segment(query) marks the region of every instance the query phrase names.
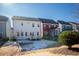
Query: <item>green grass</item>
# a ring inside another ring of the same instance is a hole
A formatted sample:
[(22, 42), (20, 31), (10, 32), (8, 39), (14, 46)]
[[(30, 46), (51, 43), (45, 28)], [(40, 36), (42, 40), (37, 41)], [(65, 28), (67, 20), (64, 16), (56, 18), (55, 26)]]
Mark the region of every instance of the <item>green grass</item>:
[(51, 37), (47, 35), (45, 35), (45, 37), (44, 35), (42, 39), (48, 40), (57, 41), (58, 41), (58, 37), (57, 36), (53, 37)]
[(16, 38), (12, 38), (7, 41), (16, 41)]

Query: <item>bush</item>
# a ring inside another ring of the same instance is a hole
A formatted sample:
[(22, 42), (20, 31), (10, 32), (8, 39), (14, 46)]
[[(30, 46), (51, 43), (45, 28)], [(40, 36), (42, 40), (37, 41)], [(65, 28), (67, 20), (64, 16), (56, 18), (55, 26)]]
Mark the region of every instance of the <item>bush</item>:
[(16, 41), (16, 38), (12, 38), (10, 39), (8, 40), (10, 41)]
[(5, 42), (9, 40), (9, 38), (4, 38), (0, 39), (1, 42)]
[(59, 41), (60, 43), (68, 46), (69, 49), (70, 47), (71, 49), (72, 45), (77, 44), (79, 43), (79, 33), (74, 31), (66, 31), (62, 32), (59, 36)]
[(10, 39), (8, 38), (1, 38), (0, 41), (0, 47)]
[(50, 37), (52, 36), (45, 35), (41, 38), (47, 40), (59, 41), (58, 40), (58, 36)]
[(48, 35), (44, 35), (43, 38), (44, 39), (45, 39), (49, 40), (49, 36)]

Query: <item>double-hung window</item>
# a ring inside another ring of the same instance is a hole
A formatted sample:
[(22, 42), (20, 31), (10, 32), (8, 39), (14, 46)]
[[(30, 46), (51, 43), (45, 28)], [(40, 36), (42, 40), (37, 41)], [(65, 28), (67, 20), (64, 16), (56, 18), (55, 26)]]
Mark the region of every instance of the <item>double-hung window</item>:
[(21, 32), (21, 36), (23, 36), (23, 32)]
[(17, 32), (17, 36), (19, 36), (19, 32)]
[(25, 32), (25, 36), (27, 36), (27, 32)]

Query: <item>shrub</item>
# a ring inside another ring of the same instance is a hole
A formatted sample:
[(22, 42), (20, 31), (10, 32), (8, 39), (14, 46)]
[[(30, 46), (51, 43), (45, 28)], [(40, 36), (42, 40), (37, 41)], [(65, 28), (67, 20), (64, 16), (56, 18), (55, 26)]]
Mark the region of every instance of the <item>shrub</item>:
[(10, 39), (8, 40), (10, 41), (16, 41), (16, 38), (12, 38)]
[(68, 46), (69, 49), (70, 47), (71, 49), (72, 45), (77, 44), (79, 43), (79, 33), (74, 31), (66, 31), (62, 32), (59, 36), (59, 41), (60, 43)]
[(48, 35), (44, 35), (43, 38), (44, 39), (48, 39), (49, 41), (49, 36)]
[(46, 35), (45, 34), (42, 38), (42, 39), (49, 40), (58, 41), (58, 36), (54, 36), (54, 37)]
[(8, 38), (1, 38), (0, 41), (0, 47), (10, 39)]
[(0, 39), (1, 42), (5, 42), (9, 40), (9, 38), (4, 38)]

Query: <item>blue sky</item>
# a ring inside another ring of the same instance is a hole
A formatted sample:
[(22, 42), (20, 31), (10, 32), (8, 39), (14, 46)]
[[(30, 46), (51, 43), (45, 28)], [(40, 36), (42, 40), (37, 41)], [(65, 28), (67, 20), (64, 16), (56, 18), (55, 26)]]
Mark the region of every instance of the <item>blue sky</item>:
[(78, 8), (77, 5), (78, 4), (63, 4), (65, 3), (61, 4), (62, 3), (58, 4), (60, 3), (55, 4), (57, 3), (47, 4), (44, 3), (42, 4), (43, 3), (39, 4), (41, 3), (37, 4), (31, 3), (33, 4), (22, 3), (10, 4), (12, 3), (8, 4), (2, 3), (4, 4), (0, 4), (0, 15), (14, 16), (20, 16), (33, 17), (42, 18), (46, 18), (55, 20), (59, 20), (72, 21), (76, 21), (77, 23), (78, 19), (75, 19), (74, 16), (74, 11)]

